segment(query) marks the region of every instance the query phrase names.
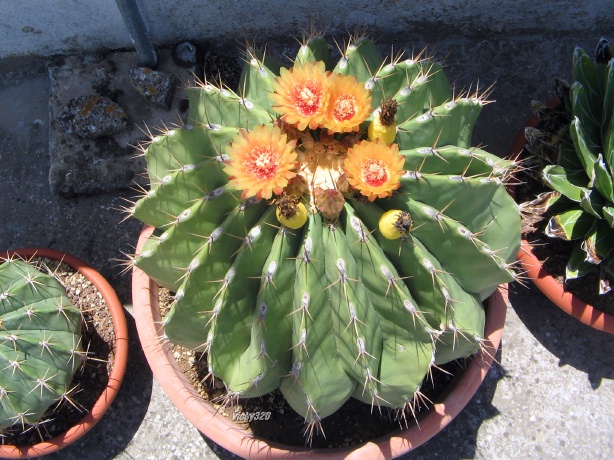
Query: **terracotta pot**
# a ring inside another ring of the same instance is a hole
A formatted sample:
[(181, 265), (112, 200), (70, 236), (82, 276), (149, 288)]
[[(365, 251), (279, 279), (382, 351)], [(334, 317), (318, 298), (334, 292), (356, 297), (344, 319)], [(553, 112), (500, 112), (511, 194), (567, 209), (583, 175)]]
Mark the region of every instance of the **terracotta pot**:
[[(132, 290), (134, 314), (139, 337), (147, 359), (156, 379), (174, 404), (192, 424), (211, 440), (242, 458), (266, 459), (279, 458), (372, 459), (389, 459), (402, 455), (422, 444), (441, 431), (464, 407), (476, 392), (488, 371), (501, 340), (508, 302), (506, 286), (501, 286), (488, 300), (485, 332), (486, 344), (492, 354), (477, 354), (463, 373), (455, 377), (437, 403), (425, 415), (420, 417), (420, 428), (414, 426), (405, 430), (398, 430), (384, 437), (353, 447), (333, 449), (308, 449), (284, 445), (256, 437), (219, 414), (199, 396), (178, 366), (169, 343), (162, 338), (164, 332), (161, 326), (161, 317), (156, 293), (158, 286), (143, 271), (134, 268)], [(137, 248), (138, 252), (152, 231), (153, 227), (145, 227), (140, 237)]]
[(75, 442), (91, 429), (102, 417), (113, 401), (119, 389), (126, 371), (128, 352), (128, 330), (123, 307), (114, 290), (101, 274), (77, 258), (68, 254), (45, 248), (27, 248), (23, 249), (12, 250), (0, 255), (0, 260), (10, 257), (17, 256), (27, 259), (36, 256), (64, 262), (92, 282), (102, 295), (111, 313), (115, 332), (115, 355), (112, 371), (107, 385), (91, 410), (82, 418), (80, 422), (64, 433), (50, 440), (30, 446), (22, 446), (0, 445), (0, 458), (30, 458), (46, 455), (57, 451)]
[[(614, 316), (606, 313), (586, 303), (570, 292), (565, 291), (563, 284), (553, 277), (545, 270), (537, 257), (533, 254), (530, 244), (527, 240), (523, 240), (517, 257), (524, 271), (537, 287), (557, 306), (580, 321), (598, 330), (614, 334)], [(510, 150), (509, 158), (522, 158), (522, 154), (526, 142), (523, 128), (517, 135)], [(525, 127), (536, 127), (538, 123), (536, 117), (532, 117), (526, 122)], [(558, 99), (551, 101), (548, 105), (555, 108), (558, 104)]]

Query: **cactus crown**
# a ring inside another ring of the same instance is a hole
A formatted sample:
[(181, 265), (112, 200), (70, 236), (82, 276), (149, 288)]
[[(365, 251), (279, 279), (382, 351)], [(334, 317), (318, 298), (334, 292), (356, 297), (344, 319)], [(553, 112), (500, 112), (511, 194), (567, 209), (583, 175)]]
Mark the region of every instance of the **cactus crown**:
[(581, 47), (574, 50), (572, 62), (575, 82), (571, 85), (560, 79), (555, 81), (560, 104), (556, 109), (533, 102), (533, 108), (540, 122), (539, 128), (526, 130), (528, 148), (544, 165), (541, 174), (542, 180), (552, 191), (543, 194), (534, 201), (522, 205), (529, 212), (537, 206), (545, 207), (551, 217), (545, 231), (548, 236), (573, 241), (575, 245), (566, 268), (566, 279), (575, 279), (594, 271), (598, 272), (600, 277), (599, 290), (602, 295), (611, 290), (614, 277), (614, 190), (613, 182), (614, 166), (614, 62), (612, 50), (607, 39), (602, 38), (597, 46), (595, 63)]
[(42, 272), (23, 260), (9, 259), (0, 265), (0, 369), (0, 433), (10, 429), (14, 424), (17, 430), (27, 425), (35, 425), (42, 422), (49, 407), (67, 396), (71, 390), (70, 385), (74, 374), (82, 362), (82, 352), (80, 340), (82, 318), (79, 310), (72, 304), (60, 282), (51, 275)]
[[(232, 396), (255, 397), (279, 388), (291, 406), (306, 419), (308, 435), (316, 431), (322, 418), (336, 411), (350, 396), (372, 405), (403, 409), (420, 400), (420, 386), (434, 365), (470, 355), (483, 347), (484, 311), (481, 303), (498, 285), (515, 279), (511, 266), (520, 242), (520, 222), (517, 207), (502, 185), (513, 164), (470, 145), (472, 128), (484, 102), (477, 94), (453, 95), (441, 64), (422, 57), (383, 59), (370, 39), (352, 37), (335, 65), (326, 39), (318, 36), (304, 40), (290, 69), (250, 47), (238, 93), (206, 83), (191, 89), (188, 124), (153, 138), (144, 151), (152, 187), (131, 209), (132, 215), (157, 229), (132, 261), (162, 285), (176, 293), (170, 313), (164, 319), (165, 337), (181, 345), (206, 352), (210, 373), (222, 379)], [(397, 208), (403, 215), (392, 222), (403, 230), (395, 241), (377, 229), (383, 213)], [(298, 202), (308, 210), (301, 225), (287, 225), (284, 216)], [(378, 117), (383, 108), (388, 125)]]

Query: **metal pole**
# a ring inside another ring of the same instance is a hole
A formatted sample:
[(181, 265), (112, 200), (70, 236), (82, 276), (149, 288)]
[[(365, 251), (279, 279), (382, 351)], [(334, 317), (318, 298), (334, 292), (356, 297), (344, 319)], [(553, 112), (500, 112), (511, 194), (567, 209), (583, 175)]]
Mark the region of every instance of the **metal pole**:
[(115, 0), (126, 26), (142, 65), (146, 67), (156, 68), (158, 64), (157, 54), (152, 44), (141, 13), (137, 4), (137, 0)]

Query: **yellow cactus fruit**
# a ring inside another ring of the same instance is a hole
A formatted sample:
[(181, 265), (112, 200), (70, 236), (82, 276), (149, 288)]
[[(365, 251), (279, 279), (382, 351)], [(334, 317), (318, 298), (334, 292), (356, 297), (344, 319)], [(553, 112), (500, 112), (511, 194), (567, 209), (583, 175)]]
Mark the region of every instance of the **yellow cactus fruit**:
[(389, 210), (382, 214), (378, 224), (381, 234), (387, 239), (393, 240), (394, 239), (398, 239), (409, 234), (413, 221), (410, 215), (407, 211), (395, 210)]
[(308, 219), (308, 212), (306, 206), (300, 202), (288, 202), (286, 203), (278, 203), (276, 210), (276, 216), (279, 222), (286, 227), (292, 229), (297, 229), (305, 225)]

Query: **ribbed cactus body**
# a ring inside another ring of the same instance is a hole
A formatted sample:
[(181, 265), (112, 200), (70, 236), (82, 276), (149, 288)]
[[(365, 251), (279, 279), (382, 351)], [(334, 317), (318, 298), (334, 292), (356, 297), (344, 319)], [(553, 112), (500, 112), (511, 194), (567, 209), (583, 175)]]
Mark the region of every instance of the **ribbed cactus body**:
[(15, 259), (0, 264), (0, 367), (0, 431), (16, 424), (34, 424), (40, 421), (49, 407), (69, 392), (72, 377), (81, 364), (81, 316), (79, 311), (71, 302), (62, 286), (53, 276), (45, 274), (23, 261)]
[[(396, 141), (406, 164), (397, 188), (389, 197), (368, 199), (333, 184), (345, 177), (331, 165), (328, 178), (308, 177), (307, 183), (330, 180), (329, 190), (341, 206), (326, 204), (326, 213), (317, 211), (321, 202), (305, 195), (301, 198), (311, 210), (306, 224), (298, 229), (286, 228), (275, 219), (275, 200), (241, 199), (241, 191), (233, 190), (224, 174), (225, 153), (239, 129), (277, 123), (276, 107), (267, 95), (274, 91), (279, 65), (250, 51), (238, 94), (206, 84), (190, 90), (189, 124), (153, 139), (146, 151), (152, 190), (137, 202), (132, 215), (157, 228), (134, 263), (177, 294), (170, 313), (164, 318), (164, 333), (171, 341), (206, 353), (211, 373), (221, 378), (233, 396), (255, 397), (279, 387), (291, 406), (312, 424), (334, 412), (351, 396), (370, 404), (398, 408), (412, 401), (432, 366), (474, 353), (482, 346), (484, 322), (483, 300), (500, 284), (515, 279), (510, 267), (520, 244), (520, 221), (517, 207), (502, 185), (512, 164), (482, 150), (470, 147), (471, 131), (482, 105), (478, 97), (454, 98), (441, 65), (424, 59), (384, 61), (370, 40), (352, 41), (336, 64), (332, 63), (327, 42), (319, 37), (303, 44), (294, 65), (324, 60), (333, 73), (353, 76), (370, 92), (372, 113), (358, 131), (327, 137), (325, 130), (286, 130), (289, 138), (298, 139), (299, 160), (309, 144), (321, 145), (328, 163), (339, 145), (365, 139), (368, 126), (383, 101), (391, 99), (398, 101)], [(402, 238), (388, 241), (377, 229), (381, 214), (394, 208), (410, 212), (414, 224)]]

